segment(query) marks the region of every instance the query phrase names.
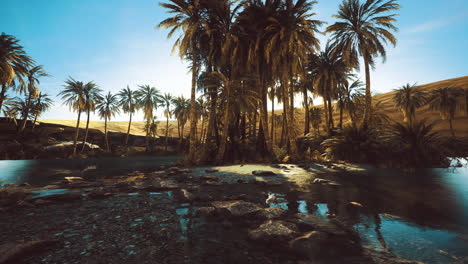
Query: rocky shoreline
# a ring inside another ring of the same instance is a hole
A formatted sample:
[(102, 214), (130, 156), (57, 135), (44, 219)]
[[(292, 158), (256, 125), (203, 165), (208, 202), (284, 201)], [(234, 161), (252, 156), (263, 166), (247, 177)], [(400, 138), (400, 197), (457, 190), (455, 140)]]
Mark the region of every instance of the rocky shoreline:
[[(219, 177), (213, 174), (216, 169), (204, 171), (201, 175), (187, 168), (171, 167), (148, 173), (136, 172), (117, 178), (99, 180), (91, 182), (78, 177), (67, 177), (63, 180), (40, 188), (26, 185), (5, 187), (0, 192), (0, 221), (2, 228), (0, 232), (0, 263), (228, 263), (418, 263), (399, 259), (389, 252), (362, 246), (357, 232), (349, 226), (332, 217), (328, 219), (305, 213), (292, 213), (281, 208), (270, 208), (265, 202), (267, 194), (254, 194), (241, 191), (250, 188), (260, 188), (289, 184), (285, 179), (276, 178), (275, 171), (253, 171), (252, 176), (265, 178), (260, 180), (226, 175)], [(333, 181), (323, 179), (319, 184), (328, 184)]]

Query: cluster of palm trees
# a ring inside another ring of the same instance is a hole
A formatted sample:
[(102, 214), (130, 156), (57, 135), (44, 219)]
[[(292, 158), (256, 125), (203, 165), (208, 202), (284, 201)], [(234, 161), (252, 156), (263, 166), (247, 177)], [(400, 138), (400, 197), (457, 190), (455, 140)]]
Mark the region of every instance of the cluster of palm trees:
[[(365, 126), (370, 122), (372, 114), (372, 101), (370, 85), (370, 68), (374, 67), (377, 57), (386, 57), (385, 44), (396, 44), (396, 39), (393, 35), (396, 12), (400, 7), (395, 0), (343, 0), (335, 17), (336, 22), (324, 30), (331, 38), (322, 52), (317, 37), (324, 22), (315, 19), (314, 5), (317, 1), (303, 0), (172, 0), (160, 4), (172, 15), (157, 26), (170, 29), (168, 37), (179, 34), (174, 46), (179, 52), (180, 57), (191, 61), (192, 77), (190, 120), (190, 149), (189, 160), (195, 162), (215, 155), (218, 162), (225, 160), (229, 153), (235, 153), (240, 144), (248, 139), (257, 146), (257, 150), (267, 155), (273, 153), (274, 144), (273, 137), (274, 114), (269, 122), (267, 107), (267, 99), (276, 100), (283, 105), (282, 121), (284, 145), (291, 157), (297, 157), (296, 139), (299, 135), (295, 125), (295, 93), (303, 93), (303, 104), (306, 110), (304, 133), (309, 133), (311, 122), (317, 127), (317, 121), (312, 122), (309, 115), (317, 115), (317, 110), (309, 110), (310, 94), (323, 97), (326, 111), (324, 111), (328, 131), (334, 128), (332, 115), (333, 103), (338, 100), (342, 116), (345, 109), (353, 113), (353, 120)], [(205, 144), (199, 148), (195, 139), (196, 115), (196, 86), (205, 94), (208, 120)], [(353, 82), (351, 72), (360, 67), (360, 58), (364, 65), (366, 78), (364, 94), (360, 96), (353, 93), (361, 84)], [(353, 98), (360, 97), (359, 112)]]
[(77, 145), (79, 134), (79, 126), (82, 112), (87, 114), (87, 120), (83, 142), (82, 151), (84, 150), (87, 138), (89, 125), (89, 121), (91, 113), (97, 112), (98, 116), (105, 121), (104, 125), (105, 143), (107, 151), (110, 151), (108, 136), (108, 122), (122, 111), (124, 113), (129, 115), (129, 122), (127, 132), (125, 139), (125, 145), (128, 146), (129, 138), (132, 122), (132, 118), (138, 110), (142, 111), (145, 122), (146, 142), (146, 149), (150, 151), (150, 138), (154, 138), (156, 134), (157, 123), (155, 114), (158, 108), (163, 108), (166, 119), (166, 127), (165, 131), (166, 141), (166, 151), (168, 143), (167, 139), (169, 136), (169, 120), (173, 115), (177, 118), (179, 130), (179, 137), (183, 139), (183, 130), (188, 118), (190, 103), (184, 96), (176, 97), (168, 93), (163, 94), (156, 88), (149, 85), (140, 85), (137, 90), (133, 90), (128, 86), (114, 95), (109, 92), (103, 96), (103, 91), (93, 82), (87, 82), (77, 81), (70, 77), (65, 83), (64, 88), (58, 95), (64, 100), (64, 104), (68, 105), (71, 110), (78, 113), (73, 148), (73, 156), (77, 151)]
[[(35, 61), (28, 55), (18, 41), (14, 36), (1, 33), (0, 36), (0, 84), (1, 88), (0, 95), (0, 109), (6, 117), (13, 119), (18, 127), (18, 131), (21, 135), (26, 127), (27, 120), (30, 119), (34, 120), (33, 125), (33, 129), (37, 119), (41, 114), (50, 109), (53, 103), (50, 97), (46, 94), (41, 92), (38, 86), (42, 77), (48, 76), (42, 65), (36, 65)], [(23, 97), (10, 97), (7, 92), (10, 90)], [(20, 119), (20, 124), (16, 121)]]
[[(416, 110), (427, 105), (431, 110), (439, 112), (442, 120), (447, 120), (449, 123), (450, 130), (453, 137), (455, 137), (455, 132), (453, 128), (452, 121), (455, 117), (456, 113), (458, 109), (465, 108), (465, 114), (468, 115), (468, 102), (466, 99), (468, 89), (465, 89), (454, 87), (441, 88), (435, 89), (429, 92), (426, 92), (417, 88), (416, 84), (407, 84), (397, 89), (393, 99), (396, 105), (401, 111), (404, 117), (404, 121), (409, 125), (414, 125), (416, 113)], [(465, 99), (463, 104), (463, 99)]]

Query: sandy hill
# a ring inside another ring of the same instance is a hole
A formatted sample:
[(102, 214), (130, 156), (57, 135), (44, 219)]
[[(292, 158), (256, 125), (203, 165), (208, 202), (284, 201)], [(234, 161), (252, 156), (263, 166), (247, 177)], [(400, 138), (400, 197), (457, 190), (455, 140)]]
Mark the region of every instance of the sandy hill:
[[(402, 122), (403, 116), (399, 110), (394, 106), (393, 97), (395, 92), (380, 94), (375, 96), (373, 100), (380, 101), (384, 111), (388, 114), (391, 119)], [(456, 78), (417, 86), (421, 89), (428, 92), (437, 88), (456, 87), (468, 89), (468, 76)], [(447, 121), (441, 119), (439, 113), (430, 110), (426, 107), (418, 110), (416, 114), (417, 120), (421, 119), (434, 120), (438, 121), (436, 129), (444, 135), (450, 135), (449, 127)], [(457, 136), (468, 136), (468, 118), (461, 109), (457, 114), (453, 122), (454, 128)], [(128, 124), (126, 121), (112, 121), (107, 124), (110, 131), (126, 133)], [(140, 121), (132, 122), (131, 134), (138, 135), (144, 135), (144, 127), (145, 123)], [(76, 120), (42, 120), (41, 122), (65, 125), (74, 127), (76, 124)], [(300, 108), (296, 116), (298, 133), (302, 133), (303, 129), (304, 115)], [(104, 121), (90, 121), (90, 128), (98, 129), (104, 131)], [(174, 137), (178, 136), (176, 121), (170, 121), (170, 135)], [(161, 119), (158, 129), (158, 135), (163, 135), (165, 127), (165, 121)], [(278, 140), (280, 136), (280, 130), (279, 126), (275, 126), (275, 136)], [(338, 113), (335, 111), (334, 116), (337, 125), (339, 118)], [(189, 122), (185, 127), (184, 134), (188, 134), (189, 130)], [(80, 127), (84, 128), (86, 124), (85, 120), (81, 120)], [(348, 117), (345, 115), (343, 120), (347, 121)], [(200, 132), (201, 125), (199, 121), (198, 126)], [(282, 113), (277, 110), (275, 114)]]

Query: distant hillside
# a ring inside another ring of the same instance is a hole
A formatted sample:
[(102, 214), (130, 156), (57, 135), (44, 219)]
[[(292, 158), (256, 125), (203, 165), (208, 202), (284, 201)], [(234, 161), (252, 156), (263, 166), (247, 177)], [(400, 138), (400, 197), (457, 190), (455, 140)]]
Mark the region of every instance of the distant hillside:
[[(381, 101), (382, 106), (391, 119), (402, 122), (403, 118), (402, 114), (394, 105), (393, 99), (394, 91), (387, 93), (375, 95), (374, 100)], [(430, 91), (439, 88), (451, 87), (468, 88), (468, 76), (457, 78), (426, 84), (418, 85), (419, 89)], [(444, 135), (450, 135), (450, 133), (447, 121), (441, 119), (439, 113), (431, 111), (425, 107), (417, 111), (416, 116), (418, 120), (422, 119), (435, 120), (439, 121), (435, 128)], [(454, 128), (457, 136), (464, 136), (468, 137), (468, 117), (464, 115), (463, 111), (459, 111), (456, 116), (453, 122)], [(126, 121), (112, 121), (107, 124), (110, 131), (126, 133), (128, 124)], [(132, 122), (131, 134), (138, 135), (144, 135), (145, 122)], [(302, 109), (298, 109), (298, 113), (296, 114), (297, 128), (300, 135), (303, 131), (304, 115)], [(76, 120), (43, 120), (40, 122), (60, 124), (74, 127), (76, 124)], [(90, 121), (90, 128), (98, 129), (104, 132), (104, 121)], [(169, 136), (178, 137), (177, 126), (177, 121), (170, 121), (171, 132)], [(160, 120), (158, 131), (158, 135), (162, 135), (165, 124), (165, 120)], [(278, 140), (280, 136), (280, 127), (275, 125), (275, 136)], [(189, 122), (188, 121), (183, 132), (186, 136), (189, 132)], [(334, 116), (337, 125), (339, 118), (338, 113), (335, 111)], [(80, 128), (85, 128), (86, 123), (83, 119), (80, 124)], [(201, 125), (201, 121), (198, 124), (198, 133), (200, 133)], [(274, 114), (280, 114), (282, 110), (276, 110)], [(347, 121), (348, 117), (345, 115), (344, 120)]]

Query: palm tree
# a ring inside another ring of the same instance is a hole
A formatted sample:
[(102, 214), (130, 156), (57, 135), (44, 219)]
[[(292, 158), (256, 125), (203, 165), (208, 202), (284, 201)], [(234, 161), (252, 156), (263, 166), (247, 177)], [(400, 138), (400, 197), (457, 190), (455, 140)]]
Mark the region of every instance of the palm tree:
[(19, 84), (25, 85), (23, 78), (23, 76), (26, 76), (30, 67), (34, 64), (34, 61), (27, 55), (22, 46), (18, 44), (19, 40), (17, 40), (14, 36), (3, 33), (0, 36), (0, 83), (1, 87), (0, 96), (0, 110), (2, 109), (4, 100), (5, 100), (6, 96), (7, 89), (12, 85), (14, 80), (16, 79), (21, 83)]
[(192, 61), (192, 77), (190, 118), (191, 122), (190, 131), (190, 142), (189, 159), (192, 163), (195, 159), (196, 143), (195, 132), (196, 134), (196, 88), (198, 69), (199, 71), (198, 52), (199, 49), (198, 44), (199, 38), (201, 34), (205, 20), (202, 4), (200, 0), (170, 0), (170, 3), (160, 3), (160, 6), (166, 8), (168, 13), (174, 14), (175, 15), (163, 21), (156, 27), (161, 28), (171, 28), (167, 38), (171, 38), (174, 33), (182, 29), (183, 34), (177, 38), (173, 48), (179, 48), (179, 54), (182, 59), (189, 54)]
[(456, 111), (459, 105), (458, 97), (462, 95), (461, 89), (455, 88), (440, 88), (435, 90), (431, 91), (428, 101), (430, 109), (435, 111), (439, 111), (440, 115), (443, 120), (448, 120), (452, 136), (455, 137), (455, 132), (453, 128), (452, 121), (454, 119)]
[(400, 7), (396, 0), (365, 0), (362, 4), (360, 0), (343, 0), (339, 7), (339, 12), (333, 17), (339, 20), (339, 21), (327, 27), (325, 33), (331, 33), (334, 40), (334, 47), (341, 52), (344, 60), (347, 64), (359, 70), (359, 57), (363, 58), (364, 62), (366, 81), (366, 108), (364, 112), (363, 124), (367, 124), (369, 119), (372, 102), (370, 79), (370, 67), (374, 67), (376, 57), (381, 56), (385, 62), (386, 55), (385, 44), (390, 43), (395, 46), (397, 41), (395, 37), (390, 31), (398, 31), (394, 24), (396, 14), (388, 14), (388, 12), (395, 11)]
[(408, 122), (408, 124), (412, 125), (415, 118), (415, 110), (425, 105), (427, 101), (427, 96), (425, 92), (416, 89), (416, 84), (411, 85), (407, 84), (393, 91), (397, 91), (396, 92), (393, 98), (396, 106), (402, 111), (404, 118), (404, 122)]
[(166, 139), (165, 146), (165, 150), (166, 152), (168, 147), (169, 127), (169, 118), (171, 118), (173, 113), (173, 112), (171, 109), (172, 104), (173, 100), (174, 99), (172, 95), (168, 93), (166, 93), (159, 99), (161, 100), (159, 106), (164, 108), (164, 115), (166, 118), (166, 128), (165, 135)]
[(309, 63), (307, 66), (312, 73), (314, 82), (315, 91), (316, 95), (319, 95), (323, 97), (325, 110), (327, 127), (329, 132), (334, 128), (333, 117), (333, 108), (332, 101), (338, 99), (338, 95), (339, 87), (347, 81), (348, 73), (348, 69), (340, 53), (334, 51), (332, 46), (327, 42), (325, 49), (317, 55), (314, 54), (309, 57)]
[(132, 90), (131, 90), (128, 85), (127, 88), (122, 89), (117, 95), (120, 99), (119, 103), (121, 106), (124, 113), (128, 113), (129, 115), (129, 122), (125, 141), (125, 145), (129, 146), (128, 145), (128, 141), (131, 127), (132, 119), (132, 115), (137, 111), (138, 107), (136, 92)]
[(95, 111), (95, 107), (96, 103), (102, 100), (101, 92), (103, 91), (93, 82), (89, 82), (84, 85), (85, 105), (83, 111), (86, 111), (87, 115), (87, 119), (85, 131), (85, 136), (83, 141), (83, 145), (81, 151), (82, 152), (84, 151), (88, 134), (89, 128), (90, 114)]
[(69, 106), (70, 110), (78, 112), (78, 116), (77, 121), (74, 141), (73, 148), (73, 156), (76, 155), (76, 151), (77, 143), (79, 132), (79, 127), (81, 114), (84, 110), (86, 102), (86, 99), (84, 91), (84, 86), (83, 82), (74, 80), (73, 78), (69, 77), (65, 82), (64, 89), (57, 96), (61, 96), (65, 104)]
[(106, 147), (107, 151), (110, 151), (108, 139), (107, 122), (113, 117), (117, 114), (120, 113), (118, 97), (116, 95), (112, 95), (110, 92), (105, 96), (99, 101), (98, 101), (96, 105), (96, 109), (100, 118), (104, 118), (105, 120), (105, 129), (104, 127)]
[(149, 85), (140, 85), (138, 90), (135, 93), (135, 97), (137, 102), (138, 108), (142, 109), (144, 114), (144, 118), (146, 121), (146, 128), (147, 126), (146, 135), (146, 150), (149, 151), (149, 141), (150, 133), (149, 129), (154, 118), (153, 111), (155, 111), (160, 102), (161, 93), (158, 89)]
[(363, 83), (358, 79), (351, 82), (347, 80), (340, 86), (339, 90), (339, 94), (338, 105), (340, 109), (340, 127), (342, 127), (342, 120), (343, 112), (346, 111), (348, 112), (348, 115), (351, 120), (353, 126), (357, 125), (356, 124), (356, 114), (357, 108), (356, 103), (356, 99), (364, 96)]
[[(48, 76), (48, 74), (44, 71), (43, 66), (39, 65), (40, 66), (35, 66), (29, 70), (25, 76), (27, 80), (27, 84), (18, 86), (17, 89), (19, 93), (23, 93), (27, 95), (27, 100), (26, 102), (28, 106), (31, 106), (31, 101), (37, 97), (39, 93), (39, 89), (36, 85), (40, 83), (39, 78)], [(31, 107), (27, 107), (25, 113), (25, 117), (22, 122), (19, 132), (23, 132), (25, 128), (27, 120), (27, 116), (29, 115), (29, 111)]]
[(316, 1), (298, 1), (295, 3), (289, 0), (281, 4), (278, 12), (273, 16), (269, 18), (269, 24), (265, 29), (265, 47), (264, 54), (266, 61), (271, 67), (274, 74), (279, 77), (283, 89), (283, 104), (287, 112), (285, 122), (287, 127), (286, 136), (289, 142), (290, 154), (293, 158), (297, 153), (296, 139), (293, 112), (293, 90), (290, 86), (295, 76), (304, 75), (304, 68), (308, 54), (313, 53), (319, 48), (319, 41), (314, 34), (319, 32), (318, 27), (324, 23), (320, 21), (311, 19), (316, 14), (311, 12)]
[(312, 127), (313, 127), (315, 131), (317, 136), (320, 136), (320, 126), (322, 122), (323, 110), (322, 108), (316, 107), (312, 107), (310, 110), (310, 119), (312, 123)]
[(179, 136), (180, 140), (182, 140), (184, 132), (184, 127), (187, 121), (189, 116), (190, 104), (190, 100), (183, 97), (184, 96), (180, 96), (173, 99), (174, 108), (173, 112), (177, 120), (178, 124)]
[(38, 96), (34, 100), (32, 104), (32, 112), (34, 116), (33, 127), (34, 128), (38, 117), (43, 113), (49, 110), (50, 108), (53, 104), (53, 100), (47, 94), (43, 94), (41, 91)]

